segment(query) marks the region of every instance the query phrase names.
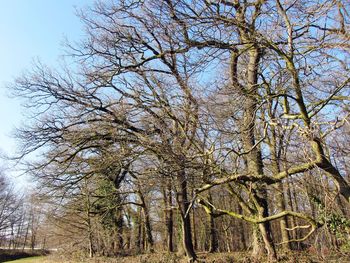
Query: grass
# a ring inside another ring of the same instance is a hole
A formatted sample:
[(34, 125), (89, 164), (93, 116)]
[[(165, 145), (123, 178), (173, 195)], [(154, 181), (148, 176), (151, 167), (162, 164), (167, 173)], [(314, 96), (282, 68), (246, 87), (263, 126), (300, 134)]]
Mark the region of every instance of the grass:
[(20, 259), (8, 261), (4, 261), (4, 262), (9, 263), (45, 263), (49, 261), (47, 261), (45, 256), (34, 256), (32, 257), (28, 257)]
[(45, 257), (48, 253), (49, 252), (41, 250), (33, 251), (24, 251), (20, 249), (11, 249), (13, 250), (5, 249), (0, 249), (0, 262), (25, 262), (32, 263), (36, 262), (41, 263), (47, 262), (48, 261), (44, 261)]

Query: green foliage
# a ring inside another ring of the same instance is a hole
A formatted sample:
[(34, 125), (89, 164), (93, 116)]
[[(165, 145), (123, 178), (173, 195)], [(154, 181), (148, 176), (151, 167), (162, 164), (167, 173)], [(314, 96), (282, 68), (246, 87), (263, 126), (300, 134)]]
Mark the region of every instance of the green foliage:
[(336, 234), (339, 234), (340, 230), (343, 234), (343, 230), (345, 230), (349, 228), (350, 226), (350, 220), (345, 218), (344, 216), (334, 213), (330, 213), (325, 219), (327, 225), (332, 232)]
[(345, 252), (350, 252), (350, 241), (348, 237), (350, 233), (350, 220), (343, 215), (331, 210), (326, 208), (322, 201), (317, 197), (313, 195), (312, 200), (316, 207), (318, 212), (318, 216), (317, 221), (322, 225), (326, 226), (329, 231), (336, 237), (339, 243), (341, 243), (341, 249)]
[(122, 200), (121, 196), (117, 193), (115, 188), (113, 184), (110, 180), (105, 180), (101, 179), (98, 184), (98, 187), (96, 192), (98, 197), (94, 205), (94, 209), (96, 213), (100, 216), (100, 221), (105, 229), (115, 229), (120, 224), (120, 220), (121, 214), (120, 207)]
[(318, 197), (314, 196), (313, 195), (312, 200), (316, 206), (318, 213), (318, 222), (323, 225), (326, 225), (333, 234), (342, 233), (344, 233), (344, 230), (348, 229), (350, 226), (350, 220), (338, 213), (331, 210), (327, 209), (323, 203)]

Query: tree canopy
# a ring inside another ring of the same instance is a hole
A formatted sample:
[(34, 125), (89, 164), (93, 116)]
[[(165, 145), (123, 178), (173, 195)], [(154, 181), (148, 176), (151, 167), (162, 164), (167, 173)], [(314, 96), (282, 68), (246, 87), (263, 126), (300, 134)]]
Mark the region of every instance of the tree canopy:
[[(348, 157), (350, 80), (349, 69), (350, 7), (347, 1), (314, 0), (310, 1), (296, 0), (212, 0), (143, 0), (98, 1), (93, 7), (80, 13), (87, 35), (79, 44), (69, 45), (71, 62), (55, 70), (39, 63), (8, 87), (17, 95), (26, 99), (26, 105), (33, 118), (16, 132), (22, 146), (19, 158), (24, 161), (36, 151), (40, 156), (26, 163), (27, 171), (39, 181), (44, 196), (51, 198), (63, 196), (65, 200), (62, 206), (82, 213), (91, 256), (99, 251), (121, 251), (127, 246), (152, 251), (160, 239), (154, 237), (157, 232), (170, 252), (174, 250), (174, 229), (179, 233), (184, 251), (189, 259), (196, 260), (197, 248), (215, 250), (229, 242), (222, 231), (232, 225), (244, 224), (249, 234), (239, 234), (244, 247), (247, 243), (241, 239), (249, 238), (254, 258), (266, 252), (270, 261), (277, 259), (276, 244), (288, 250), (298, 243), (310, 240), (336, 217), (348, 220), (350, 196)], [(199, 213), (207, 212), (208, 221), (199, 224), (210, 237), (201, 246), (196, 236), (200, 231), (196, 226)], [(113, 238), (109, 244), (97, 232)], [(164, 217), (164, 229), (155, 224)], [(181, 227), (174, 226), (175, 217), (181, 222)], [(93, 220), (98, 217), (102, 218), (99, 224)]]

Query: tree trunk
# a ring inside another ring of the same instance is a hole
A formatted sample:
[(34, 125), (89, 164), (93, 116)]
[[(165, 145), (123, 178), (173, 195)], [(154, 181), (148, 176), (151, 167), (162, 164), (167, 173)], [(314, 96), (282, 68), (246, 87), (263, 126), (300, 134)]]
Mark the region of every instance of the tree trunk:
[(29, 230), (30, 224), (28, 221), (26, 231), (24, 238), (23, 247), (22, 246), (22, 251), (24, 251), (24, 249), (25, 249), (28, 237)]
[(143, 242), (142, 239), (142, 212), (140, 207), (137, 207), (137, 216), (134, 217), (135, 231), (135, 235), (134, 233), (135, 239), (135, 247), (138, 253), (140, 253), (141, 249), (141, 246)]
[(215, 219), (213, 215), (209, 214), (210, 233), (210, 247), (209, 252), (212, 253), (217, 252), (218, 250), (218, 241), (216, 227), (215, 223)]
[(180, 189), (179, 193), (177, 195), (177, 199), (180, 210), (180, 213), (182, 221), (182, 239), (183, 247), (187, 257), (188, 257), (190, 262), (191, 262), (195, 261), (197, 257), (196, 256), (193, 245), (192, 238), (191, 221), (190, 217), (190, 213), (186, 213), (189, 207), (189, 205), (187, 193), (187, 185), (185, 171), (183, 170), (179, 172), (178, 178)]
[[(261, 51), (258, 47), (254, 46), (248, 51), (249, 59), (247, 69), (247, 87), (240, 87), (245, 100), (243, 106), (244, 108), (241, 129), (241, 134), (244, 151), (248, 153), (246, 158), (247, 158), (248, 171), (252, 174), (264, 174), (262, 157), (260, 147), (260, 145), (256, 145), (255, 132), (255, 128), (257, 105), (257, 98), (253, 96), (257, 94), (256, 89), (258, 81), (258, 73), (259, 63), (261, 56)], [(253, 184), (253, 194), (257, 201), (258, 217), (267, 217), (268, 213), (267, 192), (265, 186)], [(267, 222), (259, 225), (260, 232), (255, 232), (254, 235), (261, 234), (270, 260), (274, 261), (277, 259), (276, 254), (272, 240), (269, 223)], [(233, 64), (232, 67), (233, 84), (236, 88), (238, 84), (233, 82), (237, 77), (237, 71), (235, 71), (238, 64)], [(242, 32), (242, 39), (244, 43), (249, 37), (245, 35), (245, 32)], [(237, 63), (237, 58), (234, 57), (238, 54), (233, 54), (232, 63)], [(256, 250), (260, 250), (260, 246), (254, 249)]]
[(143, 216), (145, 220), (145, 232), (146, 238), (145, 243), (146, 241), (145, 247), (146, 251), (150, 252), (154, 252), (153, 246), (154, 244), (150, 219), (148, 207), (145, 200), (144, 196), (140, 190), (138, 193), (138, 194), (140, 198), (142, 206)]
[(121, 207), (120, 209), (119, 207), (117, 210), (116, 227), (117, 225), (117, 246), (118, 252), (122, 251), (124, 248), (124, 237), (123, 239), (124, 221), (122, 211)]
[[(280, 223), (280, 227), (282, 242), (282, 250), (286, 252), (290, 250), (290, 245), (289, 241), (290, 239), (289, 234), (287, 229), (288, 227), (288, 223), (286, 215), (285, 217), (282, 217), (279, 222)], [(277, 194), (277, 205), (280, 210), (281, 211), (285, 211), (286, 209), (284, 198), (284, 195), (283, 186), (281, 182), (278, 186), (279, 191)]]
[(259, 225), (260, 233), (261, 233), (265, 246), (265, 248), (267, 252), (268, 260), (269, 262), (273, 262), (277, 261), (277, 258), (275, 249), (271, 236), (271, 232), (269, 228), (268, 229), (268, 224), (264, 223), (260, 224)]
[[(213, 215), (211, 214), (209, 214), (208, 217), (209, 217), (210, 237), (210, 246), (209, 251), (210, 253), (217, 252), (218, 248), (218, 240), (216, 228), (215, 223), (215, 219)], [(213, 202), (212, 197), (210, 191), (209, 193), (208, 200), (211, 204)]]
[(276, 252), (272, 242), (270, 234), (267, 227), (265, 223), (261, 223), (253, 226), (252, 247), (252, 251), (251, 255), (254, 260), (254, 261), (259, 262), (261, 261), (261, 257), (265, 254), (265, 250), (267, 252), (268, 262), (276, 262), (277, 260)]
[[(173, 220), (173, 210), (171, 209), (168, 212), (167, 230), (168, 234), (168, 240), (167, 244), (168, 246), (168, 250), (169, 252), (173, 252), (174, 251), (173, 238), (173, 227), (174, 223)], [(172, 196), (171, 189), (169, 186), (168, 196), (168, 200), (170, 207), (172, 207)]]
[(259, 226), (257, 225), (253, 225), (252, 238), (252, 248), (251, 257), (255, 260), (259, 260), (265, 254), (262, 240), (262, 235), (261, 237)]
[[(277, 261), (277, 257), (275, 248), (272, 237), (271, 229), (271, 225), (269, 221), (268, 222), (260, 223), (259, 226), (260, 233), (262, 236), (263, 241), (266, 249), (269, 262), (272, 262)], [(256, 197), (260, 206), (259, 217), (260, 217), (264, 218), (269, 216), (268, 212), (268, 208), (267, 193), (266, 189), (261, 189)]]
[(154, 244), (150, 219), (148, 208), (146, 205), (143, 209), (144, 219), (145, 217), (145, 222), (146, 240), (147, 241), (146, 250), (149, 252), (154, 252), (153, 245), (154, 247)]
[[(276, 133), (275, 127), (270, 127), (272, 135), (269, 143), (271, 155), (272, 163), (272, 169), (275, 175), (281, 171), (280, 165), (281, 165), (280, 161), (281, 157), (282, 146), (282, 142), (285, 138), (284, 134), (280, 135)], [(286, 252), (290, 250), (290, 245), (289, 240), (290, 240), (288, 231), (287, 230), (288, 226), (287, 217), (285, 216), (279, 220), (280, 226), (281, 235), (282, 243), (282, 250)], [(283, 182), (279, 182), (275, 188), (276, 196), (277, 207), (281, 213), (286, 210), (286, 206), (284, 192), (284, 186)], [(277, 136), (279, 139), (279, 143), (277, 146)], [(271, 109), (270, 115), (273, 116)]]
[(166, 249), (169, 253), (174, 251), (173, 242), (173, 211), (172, 206), (173, 206), (171, 186), (169, 182), (166, 187), (163, 191), (164, 205), (165, 209), (164, 210), (164, 214), (166, 233), (166, 240), (165, 238)]
[(227, 252), (231, 252), (231, 244), (228, 231), (228, 227), (225, 226), (224, 230), (225, 236), (225, 240), (226, 248)]
[(89, 239), (88, 237), (89, 243), (89, 256), (91, 259), (94, 255), (93, 243), (92, 238), (92, 231), (89, 230)]
[(192, 215), (193, 213), (192, 217), (193, 235), (193, 242), (194, 250), (197, 250), (198, 248), (197, 236), (196, 229), (195, 213), (195, 208), (192, 208)]
[[(297, 208), (293, 205), (291, 187), (291, 182), (290, 184), (289, 179), (288, 177), (286, 184), (287, 182), (287, 203), (289, 207), (289, 209), (293, 211), (297, 211)], [(296, 225), (296, 221), (294, 217), (290, 217), (290, 221), (289, 224), (290, 228), (294, 228), (297, 224)], [(296, 231), (293, 231), (290, 233), (290, 237), (293, 239), (297, 239)], [(291, 250), (292, 249), (296, 249), (298, 243), (290, 243)]]
[[(245, 226), (244, 221), (240, 220), (238, 223), (238, 226), (241, 231), (239, 231), (240, 236), (240, 240), (241, 246), (238, 247), (243, 251), (247, 249), (246, 238), (246, 224)], [(243, 214), (243, 210), (240, 204), (238, 204), (237, 209), (237, 210), (239, 214)]]

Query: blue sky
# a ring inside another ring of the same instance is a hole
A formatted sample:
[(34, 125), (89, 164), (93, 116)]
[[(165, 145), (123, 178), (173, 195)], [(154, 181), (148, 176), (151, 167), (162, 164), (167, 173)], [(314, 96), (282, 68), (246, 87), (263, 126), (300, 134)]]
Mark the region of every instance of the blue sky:
[(65, 37), (71, 41), (77, 41), (84, 36), (82, 23), (75, 13), (76, 8), (80, 9), (90, 5), (95, 1), (91, 0), (0, 0), (0, 110), (0, 149), (3, 153), (10, 154), (14, 152), (16, 147), (15, 140), (11, 138), (11, 134), (16, 126), (18, 126), (26, 120), (22, 117), (24, 110), (20, 105), (20, 100), (15, 98), (10, 98), (7, 96), (8, 92), (4, 87), (23, 71), (30, 68), (33, 60), (38, 58), (44, 63), (55, 68), (60, 55), (64, 54), (62, 44)]

